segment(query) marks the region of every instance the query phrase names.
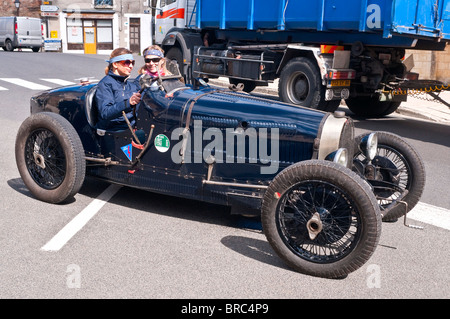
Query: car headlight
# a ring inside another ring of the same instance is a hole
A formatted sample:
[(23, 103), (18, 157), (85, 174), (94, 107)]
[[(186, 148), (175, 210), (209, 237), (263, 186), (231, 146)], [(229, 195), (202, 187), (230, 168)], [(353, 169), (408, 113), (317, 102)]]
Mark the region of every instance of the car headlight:
[(364, 154), (369, 160), (373, 160), (377, 153), (378, 145), (378, 141), (376, 133), (372, 133), (363, 137), (359, 146), (361, 150)]
[(346, 148), (341, 148), (331, 153), (324, 159), (340, 164), (344, 166), (347, 166), (348, 162), (348, 152)]

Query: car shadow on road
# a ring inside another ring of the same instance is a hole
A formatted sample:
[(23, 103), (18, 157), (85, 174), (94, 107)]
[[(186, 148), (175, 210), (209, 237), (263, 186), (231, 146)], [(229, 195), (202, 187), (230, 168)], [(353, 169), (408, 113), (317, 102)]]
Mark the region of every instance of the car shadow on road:
[[(113, 204), (142, 212), (203, 223), (207, 223), (241, 230), (245, 232), (263, 234), (260, 217), (249, 217), (238, 215), (231, 215), (229, 207), (215, 204), (154, 193), (145, 190), (141, 190), (128, 187), (122, 187), (118, 193), (109, 202)], [(221, 243), (226, 247), (242, 255), (267, 264), (287, 270), (291, 270), (288, 266), (284, 264), (272, 249), (270, 245), (267, 241), (241, 235), (227, 235), (221, 239)], [(92, 197), (98, 193), (98, 187), (95, 179), (87, 178), (80, 192), (81, 194)]]
[(292, 270), (287, 266), (285, 265), (272, 249), (267, 241), (265, 241), (258, 239), (241, 236), (228, 235), (221, 239), (221, 243), (228, 248), (246, 257), (248, 257), (263, 263), (280, 268), (288, 270)]
[[(18, 178), (14, 178), (7, 181), (7, 184), (13, 189), (19, 193), (33, 199), (35, 199), (35, 198), (28, 188), (25, 185), (22, 179), (20, 177)], [(69, 204), (74, 202), (76, 200), (73, 198), (67, 200), (64, 204)]]

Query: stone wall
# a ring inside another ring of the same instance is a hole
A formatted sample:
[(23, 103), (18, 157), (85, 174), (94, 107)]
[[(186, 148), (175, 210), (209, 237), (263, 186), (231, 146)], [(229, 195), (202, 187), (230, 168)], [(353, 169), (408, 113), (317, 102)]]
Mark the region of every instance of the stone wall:
[[(20, 16), (36, 17), (40, 17), (40, 5), (42, 4), (42, 0), (20, 0), (19, 15)], [(16, 16), (17, 10), (14, 4), (14, 0), (0, 0), (0, 16)]]
[(437, 80), (441, 81), (445, 83), (450, 83), (450, 46), (447, 46), (447, 49), (444, 51), (435, 51), (413, 50), (407, 50), (406, 55), (406, 59), (409, 55), (413, 55), (415, 67), (410, 71), (414, 72), (419, 73), (419, 79), (430, 79)]

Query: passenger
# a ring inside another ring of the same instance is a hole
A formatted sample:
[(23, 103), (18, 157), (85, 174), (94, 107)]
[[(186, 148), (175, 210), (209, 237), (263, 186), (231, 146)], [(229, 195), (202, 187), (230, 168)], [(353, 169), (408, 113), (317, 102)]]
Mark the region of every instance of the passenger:
[(98, 84), (95, 97), (97, 103), (99, 120), (96, 128), (107, 130), (123, 130), (128, 128), (128, 126), (122, 112), (125, 112), (127, 118), (132, 126), (136, 123), (135, 115), (141, 99), (140, 88), (139, 82), (135, 80), (129, 80), (130, 74), (134, 66), (135, 61), (131, 51), (125, 48), (117, 48), (110, 54), (110, 59), (105, 62), (109, 63), (105, 70), (106, 75)]
[(147, 74), (153, 77), (164, 76), (168, 73), (165, 65), (164, 50), (157, 45), (153, 45), (146, 48), (143, 52), (144, 59), (146, 64), (139, 70), (139, 74)]

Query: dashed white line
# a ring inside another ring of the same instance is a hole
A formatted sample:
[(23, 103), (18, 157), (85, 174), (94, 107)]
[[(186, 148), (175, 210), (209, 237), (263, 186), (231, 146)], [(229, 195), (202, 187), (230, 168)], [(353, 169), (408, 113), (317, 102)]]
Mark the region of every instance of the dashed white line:
[(407, 214), (407, 218), (413, 219), (421, 222), (442, 228), (450, 230), (450, 210), (421, 202), (420, 202)]
[(63, 86), (72, 85), (76, 84), (76, 83), (60, 79), (52, 78), (43, 78), (39, 79), (41, 80), (53, 83), (59, 85)]
[(29, 81), (18, 78), (0, 78), (0, 80), (14, 84), (25, 87), (32, 90), (46, 90), (50, 89), (50, 87), (39, 84)]
[(81, 230), (88, 221), (97, 214), (97, 213), (117, 192), (121, 187), (117, 185), (112, 184), (104, 191), (76, 216), (63, 228), (48, 242), (40, 249), (46, 251), (57, 251), (61, 249), (79, 230)]

